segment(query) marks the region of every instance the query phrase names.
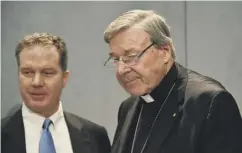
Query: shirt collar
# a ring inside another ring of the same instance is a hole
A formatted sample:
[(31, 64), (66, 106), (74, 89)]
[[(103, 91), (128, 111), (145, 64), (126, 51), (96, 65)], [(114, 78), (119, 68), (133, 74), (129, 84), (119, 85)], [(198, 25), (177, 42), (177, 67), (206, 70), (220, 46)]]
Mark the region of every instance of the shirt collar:
[[(23, 101), (22, 109), (22, 113), (23, 119), (26, 119), (30, 121), (31, 123), (41, 125), (41, 127), (43, 123), (45, 119), (45, 118), (34, 112), (27, 107)], [(59, 107), (57, 111), (51, 116), (48, 118), (53, 121), (53, 126), (55, 126), (60, 119), (64, 117), (63, 109), (61, 101), (59, 103)]]
[(154, 100), (148, 93), (147, 95), (141, 96), (146, 103), (150, 103), (155, 101)]

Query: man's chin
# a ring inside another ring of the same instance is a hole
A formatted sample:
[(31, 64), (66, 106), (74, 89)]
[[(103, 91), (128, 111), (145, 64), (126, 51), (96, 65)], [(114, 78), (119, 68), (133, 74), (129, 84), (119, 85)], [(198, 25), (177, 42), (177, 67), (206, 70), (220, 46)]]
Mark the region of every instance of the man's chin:
[(147, 91), (136, 88), (128, 88), (127, 90), (126, 88), (126, 93), (127, 91), (130, 95), (135, 96), (141, 96), (147, 93), (145, 92)]
[(39, 109), (43, 109), (46, 108), (46, 104), (47, 105), (45, 100), (31, 100), (28, 104), (28, 106), (35, 110)]

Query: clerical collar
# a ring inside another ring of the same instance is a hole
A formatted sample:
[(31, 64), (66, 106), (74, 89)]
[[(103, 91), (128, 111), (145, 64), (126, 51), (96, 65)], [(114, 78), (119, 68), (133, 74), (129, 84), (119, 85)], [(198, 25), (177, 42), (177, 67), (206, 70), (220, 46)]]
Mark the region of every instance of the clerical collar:
[(147, 103), (151, 103), (155, 101), (163, 101), (163, 100), (168, 93), (175, 81), (177, 77), (177, 71), (176, 64), (174, 63), (168, 72), (165, 76), (161, 81), (157, 87), (149, 94), (142, 96), (140, 97)]
[(146, 103), (150, 103), (155, 101), (154, 100), (150, 95), (151, 94), (146, 94), (148, 95), (141, 96)]

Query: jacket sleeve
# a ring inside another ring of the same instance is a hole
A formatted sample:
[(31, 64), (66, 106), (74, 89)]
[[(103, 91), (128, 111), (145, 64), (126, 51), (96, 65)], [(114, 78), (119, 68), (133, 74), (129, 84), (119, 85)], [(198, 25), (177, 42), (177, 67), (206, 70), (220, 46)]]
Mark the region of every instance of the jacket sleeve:
[(202, 132), (200, 136), (199, 146), (197, 152), (202, 153), (242, 153), (242, 119), (237, 105), (235, 100), (232, 96), (231, 94), (226, 91), (221, 91), (217, 93), (216, 93), (212, 99), (211, 102), (208, 115), (205, 123), (203, 126)]
[(121, 103), (121, 104), (118, 111), (118, 120), (116, 129), (113, 141), (112, 146), (114, 146), (116, 142), (118, 137), (119, 137), (123, 122), (124, 118), (125, 118), (124, 113), (124, 107), (123, 109), (124, 103)]
[(99, 143), (99, 149), (100, 151), (98, 152), (103, 153), (109, 153), (111, 148), (110, 143), (110, 142), (107, 132), (106, 128), (102, 127), (100, 131), (99, 141), (98, 145)]

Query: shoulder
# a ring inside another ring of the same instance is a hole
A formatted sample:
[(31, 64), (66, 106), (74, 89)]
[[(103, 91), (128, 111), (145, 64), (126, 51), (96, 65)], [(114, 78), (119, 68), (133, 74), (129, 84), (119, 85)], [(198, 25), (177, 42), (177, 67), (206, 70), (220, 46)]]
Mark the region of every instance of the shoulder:
[(229, 91), (227, 91), (225, 87), (218, 81), (213, 78), (203, 75), (191, 70), (188, 70), (188, 80), (185, 92), (185, 107), (188, 108), (193, 108), (193, 110), (195, 114), (201, 112), (206, 112), (207, 117), (209, 117), (212, 111), (219, 109), (222, 110), (227, 111), (230, 109), (235, 111), (238, 112), (238, 107), (236, 102), (234, 98)]
[(16, 111), (16, 112), (9, 114), (5, 117), (1, 119), (1, 128), (2, 132), (3, 132), (9, 128), (9, 127), (14, 126), (18, 123), (21, 122), (22, 118), (21, 109), (17, 110)]
[[(90, 137), (93, 141), (93, 143), (97, 144), (98, 147), (99, 145), (99, 149), (104, 151), (102, 152), (109, 152), (110, 148), (110, 143), (107, 131), (105, 127), (95, 123), (91, 121), (68, 112), (64, 112), (65, 114), (66, 121), (68, 126), (72, 128), (70, 129), (76, 129), (76, 130), (84, 132), (86, 136)], [(101, 152), (103, 151), (99, 151)]]
[(11, 120), (12, 116), (7, 116), (1, 119), (1, 129), (3, 132), (3, 129), (5, 129)]
[(128, 108), (132, 107), (132, 106), (135, 102), (136, 101), (140, 98), (135, 96), (131, 96), (129, 97), (123, 101), (122, 102), (120, 106), (121, 107), (124, 109), (128, 109)]
[(81, 126), (85, 128), (83, 129), (89, 130), (87, 131), (98, 133), (96, 132), (106, 133), (106, 131), (105, 127), (91, 121), (87, 119), (81, 117), (69, 112), (64, 112), (66, 120), (68, 121), (68, 123), (75, 127), (79, 128)]
[(139, 97), (135, 96), (131, 96), (129, 97), (123, 101), (121, 103), (119, 107), (119, 115), (124, 114), (122, 115), (127, 114), (128, 110), (132, 108), (132, 107), (135, 103), (136, 102), (138, 101)]
[(224, 86), (218, 81), (211, 77), (206, 76), (194, 71), (190, 70), (188, 70), (188, 79), (186, 88), (186, 92), (190, 94), (187, 95), (199, 97), (200, 96), (209, 96), (210, 98), (215, 96), (216, 95), (221, 92), (227, 92)]

